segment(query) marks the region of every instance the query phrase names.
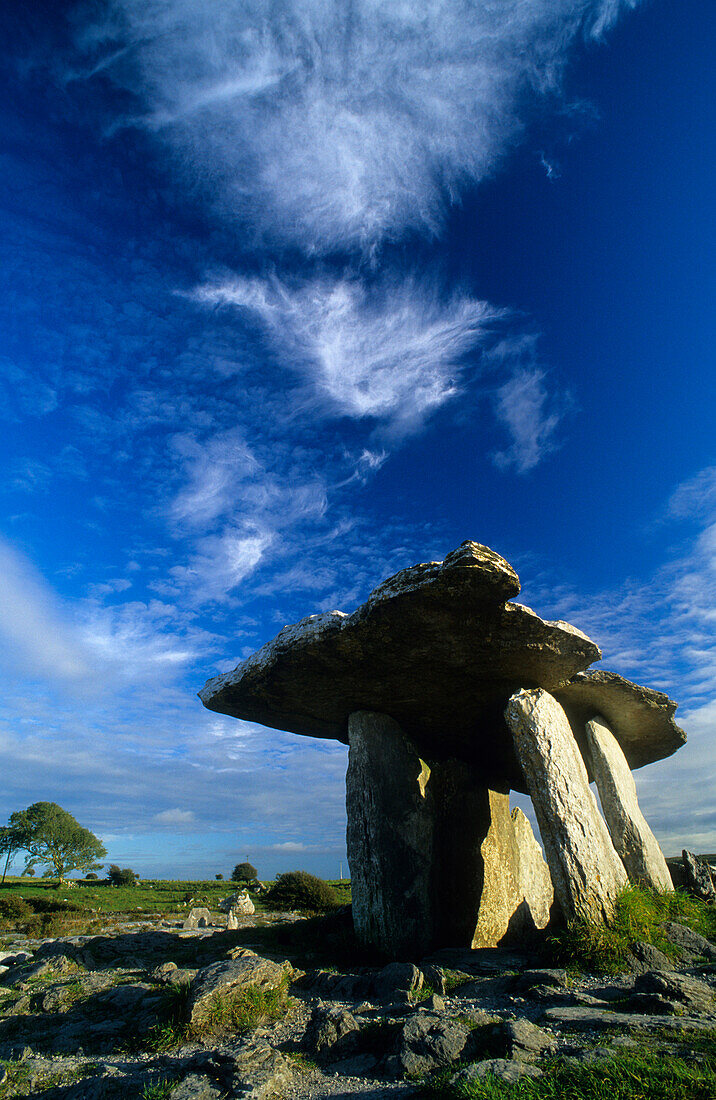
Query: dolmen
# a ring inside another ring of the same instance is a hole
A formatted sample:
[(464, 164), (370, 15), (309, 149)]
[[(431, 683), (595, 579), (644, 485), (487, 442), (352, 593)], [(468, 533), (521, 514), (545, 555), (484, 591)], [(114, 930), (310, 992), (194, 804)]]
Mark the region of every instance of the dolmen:
[[(351, 871), (353, 918), (358, 939), (394, 958), (411, 958), (432, 948), (502, 946), (546, 927), (555, 902), (564, 919), (608, 920), (619, 892), (631, 881), (663, 891), (673, 888), (664, 857), (638, 806), (632, 770), (673, 754), (687, 739), (672, 718), (677, 706), (663, 693), (633, 684), (615, 673), (589, 669), (602, 653), (584, 633), (564, 621), (548, 622), (512, 599), (521, 591), (518, 576), (507, 561), (485, 546), (468, 540), (441, 561), (414, 565), (385, 580), (352, 615), (334, 611), (310, 616), (288, 627), (232, 671), (208, 680), (199, 695), (207, 709), (302, 735), (339, 740), (349, 745), (346, 785), (348, 859)], [(509, 807), (510, 789), (531, 795), (547, 862), (523, 812)], [(604, 816), (589, 785), (595, 780)]]

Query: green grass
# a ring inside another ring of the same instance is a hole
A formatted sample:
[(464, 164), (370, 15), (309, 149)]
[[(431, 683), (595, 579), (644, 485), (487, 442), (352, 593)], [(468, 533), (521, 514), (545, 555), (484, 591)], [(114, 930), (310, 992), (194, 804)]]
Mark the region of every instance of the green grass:
[(620, 895), (610, 924), (595, 924), (585, 921), (572, 921), (564, 931), (558, 933), (549, 941), (554, 962), (595, 973), (618, 973), (628, 967), (628, 950), (631, 943), (641, 941), (650, 943), (670, 957), (679, 958), (679, 951), (667, 939), (660, 925), (665, 921), (674, 921), (688, 926), (711, 940), (716, 940), (716, 909), (680, 891), (660, 894), (638, 887), (629, 887)]
[(452, 1088), (448, 1082), (454, 1071), (442, 1074), (440, 1078), (424, 1086), (424, 1095), (449, 1100), (713, 1100), (716, 1095), (716, 1060), (701, 1066), (681, 1058), (667, 1057), (654, 1053), (617, 1053), (613, 1059), (590, 1066), (573, 1067), (556, 1061), (547, 1066), (543, 1077), (536, 1080), (526, 1080), (510, 1085), (493, 1078)]
[(287, 993), (289, 983), (287, 978), (275, 989), (264, 989), (251, 985), (222, 994), (217, 994), (210, 1000), (200, 1021), (190, 1025), (188, 1021), (188, 985), (171, 986), (167, 991), (163, 1012), (164, 1019), (150, 1029), (144, 1046), (154, 1052), (168, 1052), (192, 1040), (204, 1039), (208, 1036), (221, 1033), (242, 1034), (252, 1030), (264, 1023), (281, 1019), (286, 1015), (289, 1005)]
[(168, 1100), (178, 1083), (177, 1079), (163, 1078), (153, 1083), (145, 1085), (141, 1094), (141, 1100)]

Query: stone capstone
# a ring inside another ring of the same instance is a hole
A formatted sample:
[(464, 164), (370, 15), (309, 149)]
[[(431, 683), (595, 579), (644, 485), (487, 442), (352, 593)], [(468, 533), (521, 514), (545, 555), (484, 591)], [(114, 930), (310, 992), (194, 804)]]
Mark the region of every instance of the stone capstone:
[(587, 721), (586, 729), (589, 759), (599, 795), (602, 808), (615, 849), (622, 861), (631, 882), (661, 892), (669, 892), (673, 889), (670, 874), (663, 854), (639, 807), (635, 781), (622, 749), (606, 723), (600, 716)]
[(530, 609), (505, 600), (519, 591), (519, 580), (510, 565), (487, 547), (467, 541), (443, 561), (410, 567), (381, 584), (351, 616), (338, 611), (312, 616), (284, 629), (273, 640), (230, 672), (207, 681), (199, 696), (209, 709), (301, 734), (348, 741), (348, 716), (357, 710), (390, 714), (418, 745), (421, 755), (433, 759), (452, 757), (478, 762), (485, 786), (521, 785), (501, 713), (510, 694), (527, 683), (554, 688), (601, 657), (596, 645), (568, 623), (543, 621)]
[(628, 881), (624, 867), (615, 850), (589, 784), (586, 768), (564, 712), (555, 699), (541, 688), (517, 692), (509, 701), (506, 716), (534, 806), (557, 899), (567, 920), (579, 918), (594, 922), (610, 919), (617, 897)]
[(634, 683), (613, 672), (600, 669), (589, 669), (578, 673), (557, 688), (553, 693), (567, 715), (580, 748), (584, 751), (586, 744), (586, 724), (597, 716), (602, 716), (619, 744), (631, 769), (639, 768), (651, 762), (670, 756), (686, 742), (686, 735), (672, 719), (678, 705), (663, 693)]

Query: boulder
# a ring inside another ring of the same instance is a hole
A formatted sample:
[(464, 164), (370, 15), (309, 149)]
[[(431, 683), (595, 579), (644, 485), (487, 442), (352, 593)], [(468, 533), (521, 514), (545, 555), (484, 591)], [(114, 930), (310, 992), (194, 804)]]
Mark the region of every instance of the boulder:
[(504, 1032), (509, 1058), (514, 1061), (531, 1062), (556, 1049), (556, 1041), (554, 1036), (525, 1018), (507, 1019), (504, 1024)]
[(432, 940), (433, 925), (431, 896), (433, 820), (431, 799), (425, 790), (430, 770), (417, 753), (413, 743), (393, 720), (384, 715), (360, 711), (352, 714), (349, 721), (349, 754), (346, 781), (347, 831), (347, 853), (351, 870), (352, 910), (356, 935), (363, 943), (374, 946), (389, 956), (401, 958), (424, 952)]
[(579, 918), (598, 922), (611, 917), (617, 897), (628, 881), (624, 867), (614, 849), (606, 826), (589, 785), (585, 764), (562, 708), (549, 693), (541, 689), (518, 691), (509, 701), (506, 716), (534, 806), (557, 899), (566, 918)]
[(210, 926), (212, 921), (211, 915), (208, 909), (204, 907), (193, 907), (190, 911), (183, 923), (182, 928), (185, 930), (196, 930), (200, 928), (205, 928)]
[(472, 1030), (466, 1022), (439, 1014), (419, 1012), (408, 1018), (398, 1035), (397, 1056), (402, 1073), (413, 1076), (421, 1075), (470, 1057), (475, 1047), (475, 1038)]
[[(634, 984), (635, 994), (648, 998), (649, 1004), (645, 1011), (668, 1011), (672, 1012), (685, 1011), (699, 1013), (704, 1012), (708, 1013), (714, 1011), (714, 992), (708, 984), (689, 975), (673, 971), (661, 971), (655, 970), (638, 975)], [(641, 999), (640, 1004), (646, 1003)]]
[(353, 1015), (341, 1006), (331, 1006), (315, 1005), (305, 1035), (305, 1044), (311, 1055), (323, 1060), (334, 1060), (346, 1057), (356, 1052), (359, 1033), (359, 1026)]
[(621, 859), (631, 882), (661, 892), (668, 892), (673, 889), (670, 874), (663, 854), (639, 807), (635, 781), (622, 749), (606, 723), (600, 716), (587, 721), (586, 729), (589, 759), (605, 817), (615, 850)]
[(199, 970), (190, 987), (187, 1005), (187, 1013), (189, 1024), (194, 1025), (200, 1024), (210, 1010), (214, 997), (237, 993), (249, 986), (255, 986), (266, 989), (274, 989), (279, 987), (285, 982), (288, 971), (286, 966), (258, 956), (248, 956), (240, 958), (216, 962)]
[(387, 965), (374, 976), (372, 983), (372, 991), (375, 997), (380, 1000), (410, 1000), (421, 990), (423, 983), (423, 975), (420, 969), (410, 963), (393, 963)]
[(236, 892), (226, 898), (220, 900), (217, 906), (219, 910), (228, 914), (233, 910), (239, 915), (253, 915), (255, 911), (255, 906), (249, 895), (248, 890), (245, 889), (239, 892)]
[(687, 888), (698, 897), (705, 901), (716, 901), (716, 889), (714, 876), (708, 863), (687, 850), (683, 850), (682, 858)]
[(716, 946), (703, 936), (688, 927), (678, 923), (667, 921), (661, 926), (667, 939), (678, 948), (687, 961), (692, 961), (699, 958), (705, 958), (712, 962), (716, 962)]
[(273, 640), (230, 672), (207, 681), (199, 696), (208, 709), (300, 734), (348, 741), (348, 716), (357, 710), (389, 714), (417, 744), (423, 759), (456, 758), (479, 762), (483, 785), (497, 789), (522, 786), (501, 713), (511, 693), (528, 682), (554, 688), (601, 657), (597, 646), (580, 631), (566, 623), (543, 621), (531, 609), (505, 601), (519, 591), (519, 581), (511, 565), (487, 547), (467, 541), (443, 561), (414, 566), (381, 583), (352, 615), (334, 611), (312, 616), (284, 629)]

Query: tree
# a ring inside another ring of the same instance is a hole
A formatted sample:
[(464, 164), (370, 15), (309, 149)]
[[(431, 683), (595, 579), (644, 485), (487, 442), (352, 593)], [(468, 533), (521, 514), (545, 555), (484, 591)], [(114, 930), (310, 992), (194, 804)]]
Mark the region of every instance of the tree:
[(235, 866), (231, 876), (231, 881), (238, 883), (245, 882), (254, 882), (257, 878), (257, 871), (255, 867), (246, 861)]
[(111, 885), (120, 886), (134, 886), (138, 875), (132, 869), (126, 868), (122, 869), (117, 865), (112, 864), (109, 869), (108, 878)]
[(222, 873), (218, 873), (215, 875), (215, 879), (218, 881), (219, 880), (223, 880), (223, 875)]
[(68, 873), (75, 870), (96, 870), (103, 865), (96, 861), (106, 856), (106, 849), (100, 840), (87, 829), (79, 825), (73, 816), (54, 802), (36, 802), (27, 809), (11, 814), (8, 828), (17, 842), (16, 847), (27, 852), (26, 871), (38, 864), (46, 868), (44, 875), (53, 874), (61, 883)]
[(21, 849), (20, 837), (18, 829), (10, 825), (0, 827), (0, 857), (5, 856), (1, 882), (4, 883), (8, 867), (17, 851)]

